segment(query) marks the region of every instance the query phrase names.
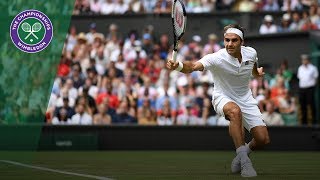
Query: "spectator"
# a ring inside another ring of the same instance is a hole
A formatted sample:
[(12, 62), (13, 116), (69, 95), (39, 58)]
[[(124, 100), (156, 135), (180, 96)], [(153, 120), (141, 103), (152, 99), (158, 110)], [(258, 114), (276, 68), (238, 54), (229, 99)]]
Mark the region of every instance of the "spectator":
[(258, 101), (258, 105), (261, 112), (263, 112), (267, 111), (267, 108), (266, 107), (269, 102), (272, 102), (271, 95), (271, 91), (268, 89), (267, 88), (264, 92), (264, 96), (263, 94), (264, 97), (260, 99), (262, 100)]
[(153, 42), (152, 37), (149, 33), (145, 33), (144, 35), (143, 33), (142, 48), (146, 53), (147, 55), (152, 56), (153, 50)]
[(67, 110), (64, 108), (60, 108), (56, 116), (53, 118), (51, 123), (54, 125), (59, 125), (60, 123), (60, 125), (64, 124), (68, 124), (70, 123), (70, 119), (67, 114)]
[(86, 14), (90, 14), (90, 5), (88, 1), (89, 0), (76, 0), (75, 2), (74, 9), (72, 14), (75, 15)]
[(201, 5), (201, 11), (199, 12), (204, 13), (210, 13), (214, 11), (215, 9), (215, 0), (202, 0), (200, 1)]
[(101, 5), (102, 5), (100, 0), (90, 0), (90, 9), (92, 13), (93, 11), (93, 14), (100, 14), (101, 9)]
[(76, 112), (77, 112), (76, 114), (72, 116), (70, 123), (70, 124), (77, 125), (91, 125), (92, 123), (92, 117), (87, 113), (85, 105), (84, 105), (80, 103), (76, 106)]
[(317, 3), (317, 1), (313, 0), (301, 0), (301, 3), (303, 7), (303, 10), (307, 10), (310, 9), (311, 6)]
[(283, 4), (281, 8), (281, 10), (286, 12), (297, 11), (301, 11), (303, 7), (302, 6), (300, 2), (300, 0), (283, 0)]
[(69, 78), (71, 78), (73, 83), (73, 87), (75, 87), (77, 89), (82, 86), (83, 86), (84, 82), (84, 77), (82, 71), (82, 69), (79, 63), (76, 63), (72, 65), (71, 77)]
[(312, 23), (312, 24), (316, 24), (317, 22), (318, 20), (319, 22), (319, 16), (317, 12), (318, 6), (316, 5), (312, 5), (311, 7), (310, 5), (309, 12), (309, 16)]
[(143, 4), (143, 1), (139, 0), (132, 0), (129, 5), (129, 9), (131, 8), (133, 13), (144, 13), (145, 11)]
[(267, 125), (270, 126), (280, 126), (284, 125), (284, 122), (280, 114), (276, 112), (275, 113), (275, 108), (273, 103), (272, 102), (268, 102), (266, 105), (266, 109), (267, 111), (262, 113), (262, 118)]
[(192, 109), (193, 105), (190, 103), (189, 103), (185, 105), (186, 109), (186, 111), (184, 113), (177, 116), (177, 123), (175, 124), (180, 125), (203, 125), (205, 124), (203, 120), (192, 113)]
[(171, 11), (171, 1), (167, 0), (159, 0), (158, 2), (157, 0), (155, 7), (153, 11), (156, 14), (160, 14), (165, 13), (163, 14), (170, 13)]
[(297, 121), (298, 117), (297, 114), (296, 101), (294, 97), (288, 92), (284, 97), (279, 100), (279, 112), (280, 112), (283, 119), (285, 123), (285, 125), (297, 125)]
[(207, 98), (204, 98), (203, 103), (203, 107), (201, 117), (206, 124), (211, 125), (215, 125), (217, 124), (218, 116), (211, 104), (211, 99)]
[(119, 106), (117, 110), (116, 109), (116, 113), (115, 118), (112, 119), (112, 124), (135, 124), (137, 123), (137, 119), (134, 117), (128, 114), (129, 110), (128, 105), (128, 103), (124, 101), (122, 101)]
[(156, 113), (155, 109), (152, 108), (150, 104), (150, 100), (149, 99), (145, 97), (143, 100), (142, 106), (138, 108), (137, 117), (139, 126), (140, 125), (155, 125), (157, 124), (156, 119)]
[(67, 78), (67, 77), (69, 74), (71, 70), (70, 71), (70, 67), (71, 61), (64, 55), (62, 55), (60, 61), (58, 68), (57, 75), (62, 78), (64, 79)]
[(200, 13), (202, 12), (201, 1), (199, 0), (189, 0), (188, 2), (187, 0), (186, 7), (186, 11), (190, 13)]
[(259, 102), (258, 95), (260, 94), (264, 94), (264, 91), (269, 88), (269, 86), (268, 81), (263, 77), (259, 77), (261, 78), (257, 78), (253, 79), (250, 83), (250, 87), (252, 91), (253, 97), (255, 97)]
[(253, 0), (255, 4), (256, 9), (254, 10), (257, 12), (261, 12), (263, 9), (264, 5), (264, 1), (262, 0)]
[(105, 103), (104, 105), (103, 103), (98, 106), (98, 111), (95, 115), (94, 113), (93, 120), (93, 124), (100, 125), (100, 124), (107, 125), (111, 124), (111, 122), (112, 120), (110, 115), (106, 113), (106, 109), (107, 109), (105, 105)]
[[(85, 81), (84, 85), (87, 85), (89, 88), (89, 94), (93, 97), (95, 98), (97, 95), (98, 91), (98, 87), (97, 87), (99, 79), (98, 73), (96, 69), (95, 68), (95, 67), (93, 63), (91, 67), (87, 69), (87, 79)], [(79, 89), (80, 91), (80, 88)]]
[(192, 40), (189, 44), (189, 50), (193, 57), (192, 58), (192, 59), (197, 58), (195, 59), (200, 59), (202, 52), (202, 48), (201, 44), (200, 44), (202, 40), (201, 36), (197, 35), (194, 35), (192, 38)]
[(89, 113), (90, 112), (91, 112), (90, 114), (92, 115), (96, 113), (97, 109), (96, 104), (94, 99), (89, 93), (89, 91), (90, 87), (85, 85), (84, 85), (82, 89), (82, 92), (78, 97), (76, 101), (76, 105), (80, 97), (81, 99), (81, 97), (85, 98), (86, 101), (88, 106), (90, 109)]
[(77, 30), (75, 26), (73, 24), (69, 29), (69, 34), (67, 36), (66, 49), (67, 53), (67, 57), (70, 58), (71, 58), (71, 53), (76, 45), (77, 43)]
[(117, 14), (124, 14), (128, 11), (129, 7), (129, 5), (122, 0), (116, 0), (114, 9), (114, 13)]
[(92, 44), (94, 40), (95, 34), (97, 33), (96, 28), (96, 23), (91, 23), (89, 26), (89, 31), (86, 35), (86, 38), (89, 44)]
[(144, 0), (142, 1), (143, 3), (144, 8), (146, 12), (147, 13), (152, 13), (153, 12), (157, 2), (157, 0)]
[(67, 114), (66, 115), (68, 119), (71, 119), (74, 114), (75, 114), (74, 107), (73, 109), (70, 105), (69, 107), (69, 99), (67, 96), (62, 98), (63, 100), (63, 105), (61, 107), (57, 107), (55, 110), (54, 116), (58, 117), (61, 109), (64, 109), (65, 110)]
[(266, 3), (263, 7), (263, 11), (267, 11), (269, 12), (271, 11), (276, 12), (280, 10), (279, 5), (277, 1), (278, 0), (266, 0)]
[(302, 124), (304, 125), (308, 124), (308, 105), (310, 105), (312, 124), (316, 124), (316, 115), (315, 94), (315, 89), (317, 82), (318, 75), (318, 71), (317, 67), (311, 64), (308, 55), (301, 55), (302, 65), (299, 66), (297, 75), (299, 80), (299, 96), (300, 108), (302, 115)]
[(299, 12), (293, 12), (292, 15), (292, 21), (289, 27), (290, 30), (293, 31), (300, 31), (302, 26), (303, 25), (301, 19), (300, 21), (300, 16)]
[(103, 99), (108, 98), (109, 100), (109, 104), (108, 104), (111, 108), (115, 109), (119, 106), (119, 102), (120, 103), (117, 95), (113, 91), (113, 87), (112, 82), (110, 78), (105, 77), (103, 81), (103, 87), (104, 88), (100, 89), (100, 93), (98, 95), (96, 99), (96, 104), (100, 104), (105, 100)]
[(149, 60), (147, 63), (149, 64), (144, 68), (142, 72), (143, 76), (150, 78), (152, 84), (155, 84), (157, 81), (160, 75), (161, 69), (158, 67), (156, 67), (155, 60)]
[[(93, 33), (92, 38), (92, 45), (90, 53), (90, 58), (92, 58), (98, 61), (99, 62), (98, 52), (101, 51), (103, 52), (105, 46), (104, 45), (104, 40), (105, 42), (104, 35), (101, 33), (95, 33), (97, 32)], [(87, 36), (88, 38), (88, 35)]]
[(168, 100), (170, 104), (171, 113), (174, 117), (176, 115), (178, 108), (178, 103), (176, 99), (173, 95), (169, 95), (169, 86), (168, 82), (164, 82), (164, 86), (163, 84), (164, 90), (163, 88), (164, 93), (165, 94), (163, 94), (157, 98), (156, 103), (156, 109), (159, 115), (163, 109), (163, 107)]
[(168, 34), (162, 34), (160, 37), (160, 44), (159, 42), (160, 48), (160, 55), (161, 59), (167, 59), (168, 54), (170, 47), (169, 41), (169, 37)]
[(241, 2), (240, 0), (238, 11), (241, 12), (254, 12), (256, 9), (257, 8), (255, 2), (254, 4), (253, 0), (242, 0)]
[(301, 21), (301, 28), (299, 30), (301, 31), (303, 29), (301, 29), (304, 24), (309, 20), (310, 20), (309, 14), (308, 11), (303, 11), (302, 13), (300, 23)]
[(290, 87), (289, 84), (290, 86), (290, 82), (293, 76), (293, 72), (288, 68), (288, 62), (287, 60), (283, 60), (280, 66), (280, 69), (282, 73), (282, 77), (283, 77), (286, 83), (287, 85), (288, 83), (287, 89), (291, 88)]
[[(63, 85), (62, 90), (63, 91), (64, 89), (67, 93), (67, 96), (72, 99), (76, 99), (78, 95), (78, 90), (74, 87), (74, 83), (72, 79), (68, 78)], [(63, 94), (60, 95), (63, 96)]]
[(276, 108), (280, 107), (279, 106), (279, 100), (280, 98), (284, 98), (284, 97), (286, 94), (288, 90), (285, 87), (284, 79), (281, 77), (277, 78), (277, 80), (276, 85), (271, 88), (271, 96), (270, 94), (272, 101), (273, 101)]
[(311, 19), (309, 18), (307, 18), (307, 19), (303, 25), (302, 25), (301, 29), (302, 31), (317, 30), (318, 28), (316, 24), (312, 23)]
[(260, 26), (259, 33), (262, 34), (270, 34), (275, 33), (277, 32), (277, 28), (275, 24), (273, 24), (273, 17), (270, 15), (266, 15), (264, 18), (264, 23)]
[(73, 58), (73, 62), (78, 63), (80, 63), (81, 68), (84, 70), (88, 67), (89, 63), (89, 47), (87, 43), (87, 39), (85, 33), (82, 32), (78, 34), (77, 40), (78, 44), (74, 47), (73, 52), (74, 57)]
[(282, 17), (280, 26), (278, 26), (277, 31), (279, 33), (286, 33), (291, 31), (289, 27), (290, 27), (290, 14), (287, 13), (282, 16)]
[(105, 108), (105, 113), (109, 115), (110, 115), (111, 119), (117, 118), (116, 117), (116, 113), (115, 109), (111, 108), (110, 109), (109, 102), (109, 98), (104, 98), (101, 104), (104, 104)]
[(163, 104), (161, 111), (158, 115), (157, 120), (157, 124), (161, 126), (167, 125), (171, 125), (175, 124), (174, 116), (172, 116), (171, 112), (172, 112), (170, 104), (169, 99), (166, 99)]
[(155, 101), (157, 96), (157, 91), (152, 85), (151, 79), (149, 77), (145, 77), (144, 80), (143, 86), (140, 87), (138, 91), (138, 104), (139, 108), (141, 104), (140, 102), (142, 102), (143, 98), (146, 97), (151, 100), (153, 105), (151, 106), (153, 107)]
[(210, 54), (216, 52), (221, 49), (221, 47), (218, 43), (218, 39), (216, 35), (213, 33), (212, 33), (208, 35), (208, 43), (204, 46), (203, 50), (203, 54), (202, 54), (203, 56), (207, 54)]
[(216, 7), (217, 11), (231, 11), (232, 8), (235, 2), (235, 0), (217, 0), (216, 3)]
[(103, 2), (102, 0), (101, 6), (100, 13), (104, 15), (106, 15), (113, 14), (115, 10), (116, 6), (116, 5), (113, 0), (104, 0)]

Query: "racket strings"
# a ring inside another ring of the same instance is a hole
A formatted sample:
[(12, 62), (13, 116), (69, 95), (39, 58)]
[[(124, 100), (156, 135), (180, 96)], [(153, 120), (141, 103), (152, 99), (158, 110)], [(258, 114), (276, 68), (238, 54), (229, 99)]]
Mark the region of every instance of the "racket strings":
[(185, 20), (183, 6), (180, 1), (177, 1), (174, 6), (172, 10), (173, 10), (172, 14), (173, 22), (174, 29), (177, 37), (182, 36), (180, 35), (184, 32), (185, 26)]

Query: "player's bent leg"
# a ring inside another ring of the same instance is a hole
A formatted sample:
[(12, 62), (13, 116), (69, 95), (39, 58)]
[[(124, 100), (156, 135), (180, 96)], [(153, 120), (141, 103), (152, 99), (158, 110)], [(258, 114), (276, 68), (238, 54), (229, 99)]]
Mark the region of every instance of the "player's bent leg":
[(235, 147), (237, 148), (243, 145), (244, 145), (244, 139), (242, 135), (242, 115), (240, 107), (235, 103), (233, 102), (229, 102), (223, 106), (223, 112), (224, 114), (226, 119), (230, 121), (229, 128), (229, 133), (233, 140)]
[(231, 164), (231, 172), (234, 173), (239, 173), (241, 170), (241, 158), (243, 158), (243, 156), (247, 156), (245, 152), (244, 151), (244, 139), (242, 121), (242, 115), (240, 107), (235, 103), (233, 102), (229, 102), (223, 106), (223, 111), (226, 119), (230, 121), (229, 129), (229, 133), (233, 140), (235, 146), (237, 150), (237, 155), (233, 160)]
[(257, 126), (253, 128), (252, 127), (251, 131), (250, 131), (253, 137), (252, 141), (250, 143), (250, 149), (253, 150), (260, 149), (264, 147), (266, 145), (270, 143), (270, 140), (267, 128), (266, 126)]

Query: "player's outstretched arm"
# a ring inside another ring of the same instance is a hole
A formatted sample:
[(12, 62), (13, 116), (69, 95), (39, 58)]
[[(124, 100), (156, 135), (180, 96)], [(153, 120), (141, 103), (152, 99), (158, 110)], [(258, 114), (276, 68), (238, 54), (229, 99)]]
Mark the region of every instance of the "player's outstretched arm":
[(183, 63), (178, 61), (175, 62), (171, 60), (168, 60), (166, 65), (169, 70), (175, 70), (179, 71), (183, 73), (190, 73), (194, 71), (202, 71), (204, 70), (204, 66), (199, 61), (193, 62), (188, 61)]
[(262, 77), (263, 77), (265, 73), (264, 72), (263, 67), (257, 68), (257, 64), (255, 62), (253, 69), (252, 70), (252, 74), (255, 78)]

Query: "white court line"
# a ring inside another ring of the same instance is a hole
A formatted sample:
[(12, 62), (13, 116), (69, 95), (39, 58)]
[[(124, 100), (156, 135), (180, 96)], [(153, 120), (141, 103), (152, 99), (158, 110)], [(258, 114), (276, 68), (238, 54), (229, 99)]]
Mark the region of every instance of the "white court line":
[(113, 180), (110, 178), (104, 177), (92, 175), (87, 174), (83, 174), (71, 172), (59, 170), (53, 169), (37, 166), (30, 165), (17, 162), (13, 161), (5, 160), (0, 160), (0, 162), (11, 164), (13, 165), (25, 167), (33, 169), (37, 169), (39, 170), (52, 172), (57, 173), (69, 175), (84, 177), (95, 179), (102, 180)]

